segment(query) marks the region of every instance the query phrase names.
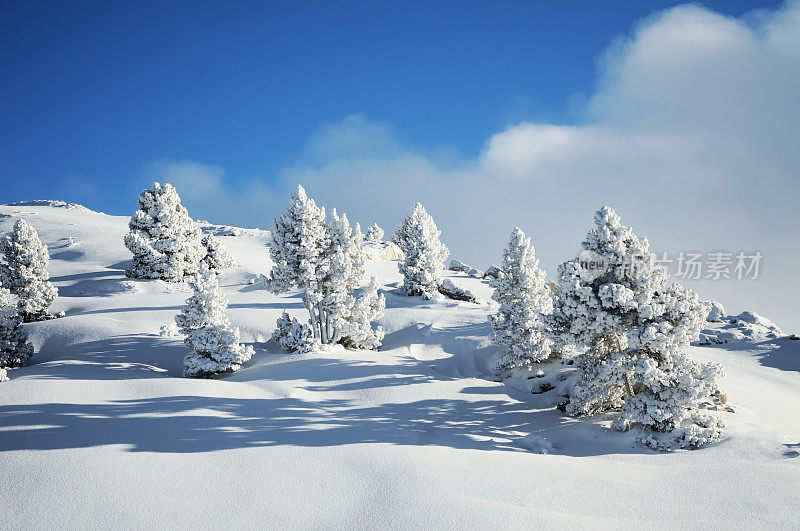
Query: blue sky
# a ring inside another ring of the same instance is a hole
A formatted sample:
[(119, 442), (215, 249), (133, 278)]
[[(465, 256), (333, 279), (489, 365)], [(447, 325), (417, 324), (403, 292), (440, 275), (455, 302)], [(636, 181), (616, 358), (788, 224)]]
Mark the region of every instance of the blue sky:
[[(357, 113), (391, 124), (400, 141), (424, 149), (444, 146), (466, 156), (475, 156), (489, 135), (524, 119), (567, 124), (582, 118), (585, 101), (596, 83), (596, 62), (605, 48), (646, 16), (677, 2), (588, 1), (584, 2), (166, 2), (5, 2), (0, 6), (0, 55), (2, 118), (0, 129), (0, 167), (5, 185), (4, 201), (55, 196), (119, 214), (131, 210), (131, 183), (144, 165), (164, 158), (197, 160), (226, 167), (226, 179), (233, 187), (254, 179), (269, 182), (299, 155), (308, 139), (321, 125)], [(775, 2), (705, 2), (717, 11), (738, 16), (757, 7), (775, 6)]]
[(454, 257), (483, 268), (496, 261), (515, 224), (532, 236), (539, 258), (552, 279), (558, 263), (575, 256), (597, 208), (608, 203), (659, 251), (760, 251), (764, 257), (761, 279), (751, 282), (687, 281), (703, 298), (722, 300), (730, 311), (754, 310), (799, 328), (800, 213), (798, 209), (800, 153), (800, 2), (742, 2), (733, 0), (692, 4), (622, 1), (353, 3), (331, 2), (0, 2), (0, 171), (4, 202), (52, 198), (81, 203), (93, 209), (126, 216), (135, 210), (136, 193), (155, 180), (173, 182), (193, 217), (228, 224), (266, 227), (281, 210), (291, 189), (301, 183), (318, 201), (368, 225), (376, 221), (390, 233), (414, 201), (422, 201), (434, 216)]

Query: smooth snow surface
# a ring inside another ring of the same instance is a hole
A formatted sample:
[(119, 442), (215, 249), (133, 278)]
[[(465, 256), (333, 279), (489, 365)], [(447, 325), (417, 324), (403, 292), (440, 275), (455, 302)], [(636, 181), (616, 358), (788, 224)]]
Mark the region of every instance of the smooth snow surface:
[(131, 256), (123, 244), (128, 218), (52, 206), (0, 206), (0, 230), (9, 231), (18, 216), (27, 219), (50, 249), (50, 278), (60, 291), (51, 311), (66, 310), (65, 318), (25, 325), (36, 349), (32, 365), (7, 371), (10, 381), (0, 383), (0, 509), (3, 527), (46, 528), (144, 527), (395, 528), (670, 527), (739, 528), (800, 526), (800, 342), (781, 337), (689, 349), (695, 359), (721, 363), (726, 373), (722, 386), (735, 412), (721, 414), (728, 427), (725, 441), (697, 450), (662, 454), (633, 443), (636, 434), (612, 431), (607, 418), (573, 419), (556, 410), (558, 383), (539, 385), (561, 365), (543, 366), (544, 378), (515, 377), (506, 384), (491, 381), (497, 348), (489, 346), (487, 316), (496, 310), (487, 281), (447, 272), (454, 283), (475, 293), (480, 304), (402, 296), (396, 260), (368, 260), (365, 282), (373, 274), (386, 293), (385, 338), (381, 351), (350, 351), (338, 347), (327, 353), (285, 355), (269, 338), (283, 309), (303, 321), (308, 317), (296, 292), (274, 297), (252, 280), (269, 271), (268, 232), (242, 229), (220, 239), (239, 265), (218, 275), (229, 304), (228, 317), (257, 352), (239, 372), (217, 381), (180, 378), (185, 350), (181, 336), (160, 335), (191, 293), (187, 285), (125, 278)]

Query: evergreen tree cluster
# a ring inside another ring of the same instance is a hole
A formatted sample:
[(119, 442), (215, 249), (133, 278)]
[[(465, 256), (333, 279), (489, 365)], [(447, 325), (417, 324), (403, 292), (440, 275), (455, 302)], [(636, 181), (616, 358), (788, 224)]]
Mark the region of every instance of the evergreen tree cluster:
[(298, 186), (285, 213), (273, 220), (270, 253), (274, 265), (265, 283), (272, 293), (283, 293), (295, 288), (303, 290), (303, 302), (309, 314), (308, 324), (296, 323), (286, 315), (279, 320), (279, 327), (274, 338), (285, 348), (297, 351), (303, 351), (312, 348), (308, 342), (326, 345), (340, 343), (352, 348), (377, 348), (382, 341), (383, 332), (380, 326), (373, 327), (372, 323), (382, 316), (385, 305), (385, 297), (379, 293), (374, 279), (359, 294), (355, 293), (364, 275), (363, 237), (359, 224), (351, 226), (346, 214), (338, 215), (334, 208), (328, 221), (324, 207), (317, 206), (313, 199), (308, 198), (302, 186)]
[[(594, 226), (586, 236), (580, 256), (559, 265), (556, 284), (547, 284), (530, 239), (520, 228), (515, 228), (503, 253), (502, 272), (490, 281), (498, 311), (489, 317), (491, 341), (502, 348), (496, 364), (500, 374), (527, 368), (576, 352), (570, 363), (577, 371), (564, 410), (575, 417), (615, 412), (615, 429), (640, 429), (639, 441), (656, 449), (692, 448), (721, 439), (723, 433), (720, 421), (704, 412), (704, 405), (719, 395), (720, 367), (694, 362), (684, 353), (690, 342), (696, 340), (710, 310), (694, 292), (669, 281), (667, 272), (658, 264), (646, 238), (637, 236), (607, 205), (595, 213)], [(385, 333), (376, 323), (382, 316), (387, 303), (374, 278), (362, 286), (365, 273), (364, 236), (358, 223), (351, 224), (347, 216), (332, 209), (329, 216), (299, 185), (284, 213), (273, 220), (269, 251), (274, 266), (264, 283), (273, 294), (299, 289), (309, 319), (304, 323), (284, 311), (272, 336), (284, 350), (306, 354), (336, 343), (352, 349), (379, 349)], [(128, 276), (174, 282), (189, 281), (194, 293), (175, 319), (189, 351), (184, 364), (185, 377), (208, 377), (237, 370), (254, 354), (253, 348), (240, 342), (240, 332), (226, 315), (227, 303), (218, 284), (217, 271), (235, 265), (230, 254), (213, 235), (203, 236), (189, 216), (173, 186), (157, 184), (141, 193), (124, 244), (134, 253)], [(0, 239), (0, 380), (6, 378), (5, 368), (26, 364), (34, 353), (21, 323), (52, 317), (48, 309), (58, 292), (48, 279), (48, 251), (35, 230), (20, 218), (11, 233)], [(429, 299), (440, 293), (458, 300), (475, 301), (475, 297), (443, 277), (444, 261), (450, 254), (432, 217), (420, 203), (416, 203), (391, 238), (405, 255), (399, 266), (404, 294)], [(374, 224), (368, 231), (367, 241), (380, 242), (384, 231)]]
[(695, 293), (676, 283), (668, 285), (668, 274), (657, 262), (647, 239), (639, 237), (607, 206), (595, 213), (595, 225), (583, 243), (581, 256), (560, 265), (554, 291), (547, 286), (529, 241), (519, 228), (515, 229), (504, 253), (503, 275), (492, 281), (495, 291), (493, 297), (500, 305), (498, 312), (490, 317), (493, 342), (505, 348), (498, 361), (499, 372), (514, 368), (531, 368), (532, 364), (561, 356), (565, 351), (581, 349), (574, 361), (578, 376), (564, 409), (574, 416), (586, 416), (604, 412), (619, 412), (614, 427), (623, 431), (639, 425), (643, 430), (640, 441), (654, 448), (668, 450), (675, 446), (695, 448), (722, 437), (722, 426), (718, 419), (702, 412), (702, 405), (720, 394), (718, 382), (722, 372), (718, 365), (694, 363), (684, 352), (689, 343), (697, 339), (709, 310)]

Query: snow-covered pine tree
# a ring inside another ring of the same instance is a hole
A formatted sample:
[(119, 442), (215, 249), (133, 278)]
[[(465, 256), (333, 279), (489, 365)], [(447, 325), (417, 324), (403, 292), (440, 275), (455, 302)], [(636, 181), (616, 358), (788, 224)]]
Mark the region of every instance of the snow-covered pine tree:
[(504, 251), (503, 268), (505, 275), (497, 279), (492, 280), (491, 284), (495, 289), (492, 299), (500, 304), (498, 312), (490, 317), (492, 328), (491, 339), (496, 344), (505, 346), (506, 350), (499, 358), (497, 368), (502, 371), (520, 367), (530, 368), (533, 363), (547, 360), (551, 353), (551, 342), (544, 330), (542, 315), (549, 314), (552, 310), (552, 294), (545, 283), (545, 271), (539, 268), (534, 249), (529, 239), (520, 228), (514, 228), (507, 247)]
[(650, 251), (648, 240), (635, 235), (607, 205), (595, 213), (595, 225), (583, 243), (582, 256), (560, 265), (554, 311), (550, 322), (555, 333), (565, 334), (573, 344), (587, 348), (576, 360), (579, 375), (566, 410), (573, 415), (590, 415), (601, 411), (620, 410), (620, 415), (614, 427), (625, 430), (637, 424), (653, 431), (639, 439), (654, 448), (668, 449), (675, 444), (685, 447), (695, 447), (721, 438), (721, 422), (700, 412), (700, 404), (717, 393), (717, 381), (721, 374), (719, 366), (694, 363), (683, 352), (690, 342), (697, 339), (708, 310), (695, 293), (677, 284), (667, 286), (668, 276)]
[[(296, 193), (291, 196), (289, 208), (281, 217), (273, 220), (270, 253), (274, 264), (270, 276), (265, 282), (270, 291), (281, 294), (295, 287), (304, 290), (304, 303), (310, 315), (309, 322), (313, 337), (320, 344), (345, 343), (355, 348), (362, 344), (377, 346), (375, 340), (368, 342), (362, 338), (366, 333), (353, 320), (361, 322), (366, 314), (379, 318), (373, 310), (377, 306), (371, 302), (372, 294), (366, 293), (364, 302), (354, 298), (353, 293), (364, 274), (363, 235), (357, 222), (352, 228), (345, 214), (341, 216), (332, 210), (330, 222), (326, 223), (325, 211), (308, 198), (303, 188), (299, 185)], [(296, 325), (286, 315), (279, 320), (274, 337), (283, 347), (297, 343), (289, 336), (301, 336), (304, 350), (308, 346), (301, 324)], [(359, 339), (349, 339), (351, 333), (359, 336)]]
[(202, 261), (210, 269), (218, 272), (223, 269), (234, 267), (236, 264), (231, 254), (214, 235), (208, 234), (201, 239), (206, 253)]
[(420, 295), (427, 299), (431, 298), (438, 290), (444, 267), (444, 262), (449, 254), (449, 250), (439, 239), (441, 232), (430, 215), (420, 203), (416, 203), (409, 214), (402, 222), (393, 236), (392, 241), (399, 246), (405, 255), (405, 260), (397, 265), (404, 278), (403, 288), (406, 294), (410, 296)]
[(0, 287), (0, 368), (15, 367), (26, 364), (33, 355), (33, 347), (28, 341), (27, 333), (21, 327), (22, 319), (11, 293), (8, 289)]
[(195, 291), (175, 319), (176, 323), (185, 337), (184, 342), (191, 352), (184, 358), (184, 377), (209, 377), (219, 373), (236, 371), (253, 356), (254, 351), (251, 346), (240, 343), (240, 333), (238, 327), (233, 327), (225, 312), (227, 303), (219, 287), (216, 273), (203, 264), (197, 274), (189, 283)]
[(366, 236), (366, 241), (377, 243), (382, 241), (384, 236), (384, 230), (375, 223), (368, 228)]
[(48, 281), (49, 275), (47, 269), (49, 258), (47, 247), (41, 242), (35, 229), (21, 218), (15, 224), (12, 232), (0, 240), (0, 252), (4, 259), (0, 264), (0, 275), (3, 285), (18, 297), (18, 308), (23, 320), (27, 322), (45, 319), (53, 316), (48, 313), (48, 308), (57, 295), (57, 289)]
[(299, 185), (296, 191), (290, 198), (290, 205), (281, 217), (273, 219), (271, 234), (270, 254), (273, 264), (270, 276), (264, 283), (272, 293), (283, 293), (293, 288), (298, 288), (304, 291), (303, 302), (310, 315), (310, 324), (314, 337), (321, 343), (326, 336), (324, 332), (324, 319), (320, 305), (324, 297), (322, 283), (330, 268), (328, 253), (330, 246), (330, 233), (325, 221), (326, 217), (324, 207), (318, 207), (313, 199), (308, 198), (304, 188)]
[(181, 282), (196, 274), (201, 261), (206, 254), (206, 249), (203, 245), (200, 230), (196, 228), (186, 209), (181, 203), (177, 192), (171, 184), (154, 183), (152, 188), (142, 191), (138, 199), (139, 210), (135, 212), (129, 223), (130, 232), (125, 236), (124, 244), (134, 254), (132, 263), (126, 274), (133, 278), (159, 279), (171, 282)]
[(330, 247), (328, 251), (329, 268), (322, 282), (323, 299), (320, 306), (325, 317), (323, 343), (335, 343), (341, 341), (343, 330), (347, 327), (355, 301), (352, 292), (359, 284), (364, 274), (364, 257), (362, 247), (362, 235), (359, 227), (351, 228), (345, 213), (340, 218), (333, 208), (328, 226), (330, 238)]

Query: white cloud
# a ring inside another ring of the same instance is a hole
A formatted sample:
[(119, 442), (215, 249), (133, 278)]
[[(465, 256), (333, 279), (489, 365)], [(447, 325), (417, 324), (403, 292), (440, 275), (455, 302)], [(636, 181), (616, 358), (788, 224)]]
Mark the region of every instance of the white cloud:
[(413, 201), (422, 200), (437, 219), (454, 256), (484, 267), (496, 260), (510, 230), (518, 224), (532, 236), (540, 258), (552, 275), (558, 262), (574, 255), (591, 222), (594, 209), (609, 203), (640, 232), (649, 236), (655, 249), (760, 250), (765, 254), (763, 278), (756, 282), (706, 282), (695, 285), (707, 298), (718, 298), (733, 308), (752, 308), (793, 326), (800, 325), (795, 309), (800, 292), (795, 265), (800, 258), (800, 216), (797, 208), (800, 147), (800, 3), (794, 2), (775, 12), (759, 12), (737, 20), (694, 6), (682, 6), (654, 15), (638, 25), (630, 36), (614, 43), (601, 60), (598, 88), (588, 103), (585, 123), (572, 126), (522, 122), (488, 138), (480, 155), (472, 160), (426, 154), (399, 143), (390, 125), (357, 115), (320, 128), (295, 164), (283, 170), (276, 185), (254, 184), (242, 193), (227, 192), (222, 169), (189, 162), (161, 161), (159, 171), (175, 182), (195, 216), (263, 226), (283, 208), (288, 191), (300, 182), (322, 203), (339, 208), (366, 224), (376, 221), (390, 231)]

